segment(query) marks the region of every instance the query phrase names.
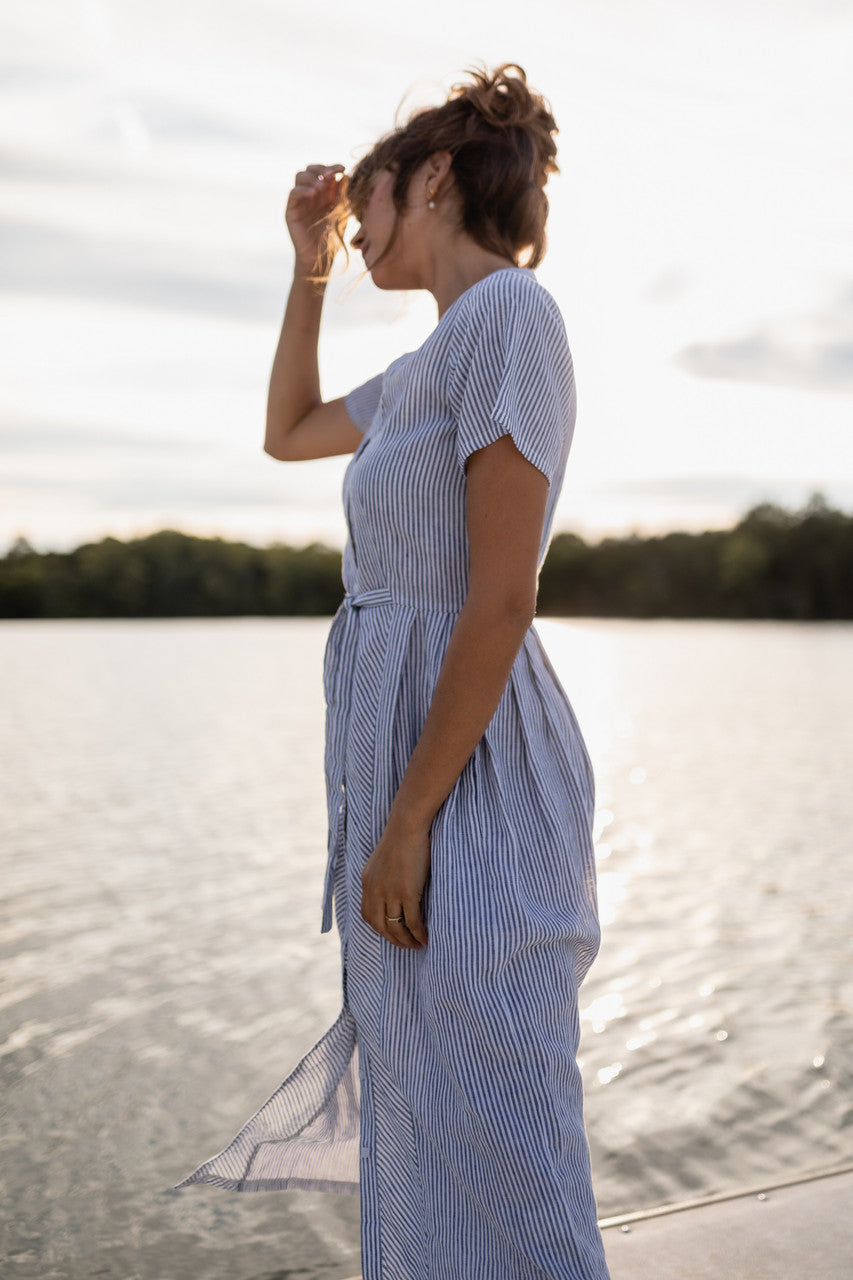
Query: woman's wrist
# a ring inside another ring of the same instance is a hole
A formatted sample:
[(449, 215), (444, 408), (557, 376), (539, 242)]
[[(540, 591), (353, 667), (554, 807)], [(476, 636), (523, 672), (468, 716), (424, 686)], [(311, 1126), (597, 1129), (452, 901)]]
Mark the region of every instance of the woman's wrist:
[(428, 833), (435, 815), (427, 811), (424, 807), (412, 803), (404, 796), (398, 794), (391, 807), (386, 825), (386, 829), (390, 827), (395, 830), (402, 836), (410, 837)]
[(326, 282), (324, 279), (317, 280), (317, 265), (315, 259), (307, 260), (296, 256), (294, 260), (294, 267), (293, 272), (295, 281), (310, 283), (316, 288), (320, 287), (325, 288)]

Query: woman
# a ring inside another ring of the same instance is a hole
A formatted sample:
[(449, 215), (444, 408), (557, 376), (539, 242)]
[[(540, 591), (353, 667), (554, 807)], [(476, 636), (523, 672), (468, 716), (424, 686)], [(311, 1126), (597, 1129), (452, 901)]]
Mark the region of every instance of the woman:
[[(608, 1274), (595, 1215), (577, 1065), (577, 989), (599, 946), (592, 842), (593, 778), (577, 722), (533, 629), (537, 574), (546, 548), (576, 416), (572, 363), (559, 310), (532, 272), (544, 253), (547, 175), (556, 171), (553, 116), (511, 63), (455, 87), (444, 105), (424, 110), (381, 140), (345, 180), (341, 166), (311, 165), (298, 175), (286, 209), (297, 265), (271, 378), (265, 450), (283, 461), (353, 453), (343, 488), (349, 532), (343, 571), (347, 595), (331, 627), (325, 669), (330, 836), (323, 929), (336, 917), (342, 945), (344, 1007), (338, 1022), (223, 1152), (186, 1179), (242, 1190), (295, 1187), (361, 1191), (364, 1280), (603, 1280)], [(438, 304), (438, 324), (424, 344), (339, 400), (322, 402), (316, 359), (324, 280), (350, 213), (361, 223), (353, 242), (380, 289), (429, 289)]]

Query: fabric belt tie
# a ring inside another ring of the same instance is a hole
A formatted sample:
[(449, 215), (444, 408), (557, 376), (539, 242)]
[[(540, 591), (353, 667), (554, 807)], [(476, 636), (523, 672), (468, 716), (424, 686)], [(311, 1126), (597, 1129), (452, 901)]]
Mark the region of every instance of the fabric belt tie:
[[(343, 824), (342, 820), (345, 807), (345, 785), (341, 785), (340, 807), (338, 811), (339, 821), (333, 844), (329, 851), (323, 895), (321, 930), (325, 933), (331, 929), (333, 920), (333, 897), (336, 873), (339, 861), (343, 854), (342, 844), (344, 837)], [(343, 598), (344, 613), (337, 615), (342, 623), (347, 614), (367, 608), (393, 604), (393, 598), (389, 589), (384, 587), (365, 591), (347, 592)]]
[(346, 607), (357, 610), (363, 608), (376, 607), (393, 603), (393, 598), (388, 588), (379, 588), (362, 592), (346, 593), (343, 602)]

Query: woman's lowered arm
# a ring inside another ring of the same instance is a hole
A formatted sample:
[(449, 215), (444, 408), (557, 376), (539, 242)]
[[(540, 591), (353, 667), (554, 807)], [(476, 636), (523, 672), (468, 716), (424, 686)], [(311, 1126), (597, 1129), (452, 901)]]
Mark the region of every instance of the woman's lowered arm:
[[(509, 436), (504, 436), (471, 456), (468, 462), (466, 517), (469, 546), (469, 591), (450, 638), (427, 717), (394, 800), (382, 838), (364, 868), (362, 915), (373, 928), (399, 946), (414, 946), (428, 941), (419, 906), (429, 866), (429, 831), (435, 814), (453, 787), (496, 710), (521, 643), (535, 613), (537, 568), (548, 488), (547, 478), (523, 457)], [(402, 907), (406, 925), (387, 923), (386, 915), (397, 915)]]

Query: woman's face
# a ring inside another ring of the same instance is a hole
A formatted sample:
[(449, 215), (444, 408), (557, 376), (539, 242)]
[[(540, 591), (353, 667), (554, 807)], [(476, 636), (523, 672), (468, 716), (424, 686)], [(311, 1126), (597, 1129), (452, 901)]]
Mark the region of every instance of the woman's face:
[[(406, 213), (398, 214), (392, 198), (395, 176), (389, 169), (379, 169), (373, 178), (369, 196), (361, 216), (359, 230), (350, 243), (361, 252), (366, 267), (378, 287), (386, 289), (403, 289), (419, 287), (416, 258), (411, 249), (417, 244), (416, 225), (420, 211), (416, 203), (413, 208), (412, 197), (418, 191), (415, 182), (410, 183)], [(393, 246), (385, 253), (393, 238)]]

